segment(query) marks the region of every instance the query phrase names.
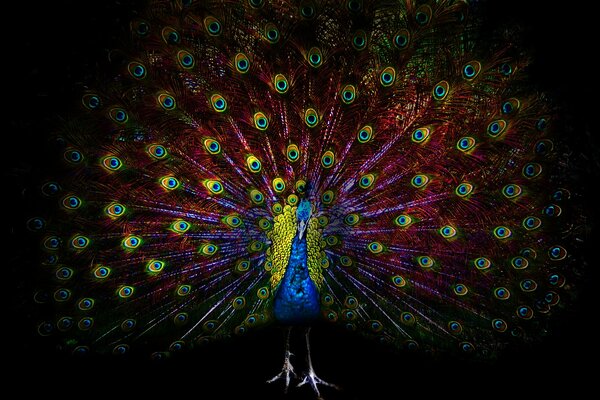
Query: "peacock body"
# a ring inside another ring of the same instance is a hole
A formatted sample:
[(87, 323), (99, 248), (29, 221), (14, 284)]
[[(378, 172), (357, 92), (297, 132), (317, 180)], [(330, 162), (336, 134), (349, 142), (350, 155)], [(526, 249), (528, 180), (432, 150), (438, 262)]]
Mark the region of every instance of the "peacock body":
[[(57, 210), (28, 221), (29, 228), (40, 233), (44, 257), (41, 268), (47, 279), (34, 296), (46, 314), (37, 324), (39, 335), (56, 337), (66, 351), (78, 354), (144, 352), (157, 359), (216, 340), (245, 335), (271, 324), (309, 326), (321, 320), (410, 351), (466, 353), (489, 358), (513, 341), (534, 341), (568, 287), (564, 264), (568, 257), (565, 215), (570, 194), (560, 177), (548, 102), (528, 86), (524, 72), (529, 60), (509, 45), (478, 42), (478, 22), (471, 17), (467, 1), (231, 1), (153, 1), (144, 17), (131, 21), (131, 45), (114, 56), (120, 73), (82, 94), (81, 113), (58, 132), (63, 166), (39, 190)], [(307, 382), (314, 386), (326, 383), (313, 376)], [(294, 371), (284, 365), (284, 379)]]

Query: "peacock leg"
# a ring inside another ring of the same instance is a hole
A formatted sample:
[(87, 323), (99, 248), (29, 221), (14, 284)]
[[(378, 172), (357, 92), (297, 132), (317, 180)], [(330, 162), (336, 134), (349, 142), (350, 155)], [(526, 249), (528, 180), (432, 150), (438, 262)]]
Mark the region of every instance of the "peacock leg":
[(310, 331), (310, 327), (308, 327), (305, 332), (306, 345), (307, 349), (307, 357), (308, 371), (304, 376), (302, 380), (298, 385), (298, 387), (308, 383), (312, 388), (316, 394), (319, 399), (321, 399), (321, 396), (317, 385), (321, 385), (335, 388), (337, 391), (341, 388), (334, 384), (325, 381), (320, 378), (315, 374), (312, 363), (309, 338)]
[(296, 377), (293, 366), (290, 361), (290, 358), (292, 354), (290, 350), (290, 338), (292, 327), (288, 327), (286, 330), (285, 343), (285, 350), (284, 361), (283, 366), (281, 372), (272, 378), (267, 381), (267, 383), (272, 383), (281, 379), (284, 379), (285, 383), (285, 387), (284, 392), (287, 393), (290, 381), (290, 376)]

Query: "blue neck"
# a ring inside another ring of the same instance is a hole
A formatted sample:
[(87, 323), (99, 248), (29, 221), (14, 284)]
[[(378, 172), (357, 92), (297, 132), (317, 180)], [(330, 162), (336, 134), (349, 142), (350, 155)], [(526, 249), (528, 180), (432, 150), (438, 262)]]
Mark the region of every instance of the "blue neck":
[(306, 234), (299, 241), (297, 233), (293, 241), (287, 268), (283, 278), (276, 292), (274, 300), (274, 313), (275, 317), (279, 322), (290, 325), (305, 324), (317, 318), (320, 313), (320, 305), (318, 289), (314, 283), (310, 278), (307, 263), (307, 253)]

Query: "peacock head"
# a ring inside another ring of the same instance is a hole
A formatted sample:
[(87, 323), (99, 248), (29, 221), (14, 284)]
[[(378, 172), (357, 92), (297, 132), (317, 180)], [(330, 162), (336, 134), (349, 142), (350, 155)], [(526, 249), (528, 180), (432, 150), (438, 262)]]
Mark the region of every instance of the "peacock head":
[(309, 219), (312, 213), (311, 206), (310, 202), (306, 199), (301, 199), (297, 207), (297, 211), (296, 211), (298, 223), (302, 221), (306, 223)]
[(299, 238), (302, 239), (312, 212), (311, 205), (309, 201), (305, 199), (302, 199), (297, 207), (296, 213), (297, 217), (297, 227)]

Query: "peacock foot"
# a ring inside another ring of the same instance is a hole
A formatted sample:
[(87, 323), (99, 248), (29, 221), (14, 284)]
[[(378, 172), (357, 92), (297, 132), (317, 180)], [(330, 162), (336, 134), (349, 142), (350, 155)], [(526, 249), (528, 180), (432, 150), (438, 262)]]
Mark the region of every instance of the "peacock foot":
[(280, 373), (275, 376), (267, 381), (267, 383), (273, 383), (280, 380), (284, 380), (285, 386), (284, 393), (287, 393), (289, 386), (291, 378), (297, 376), (291, 363), (288, 357), (292, 355), (289, 353), (284, 361), (283, 367)]
[(308, 372), (304, 375), (302, 380), (297, 386), (299, 387), (304, 385), (309, 384), (317, 396), (318, 399), (320, 400), (324, 399), (321, 396), (318, 386), (319, 385), (331, 387), (337, 390), (341, 389), (340, 387), (334, 384), (327, 382), (323, 380), (317, 376), (311, 367)]

